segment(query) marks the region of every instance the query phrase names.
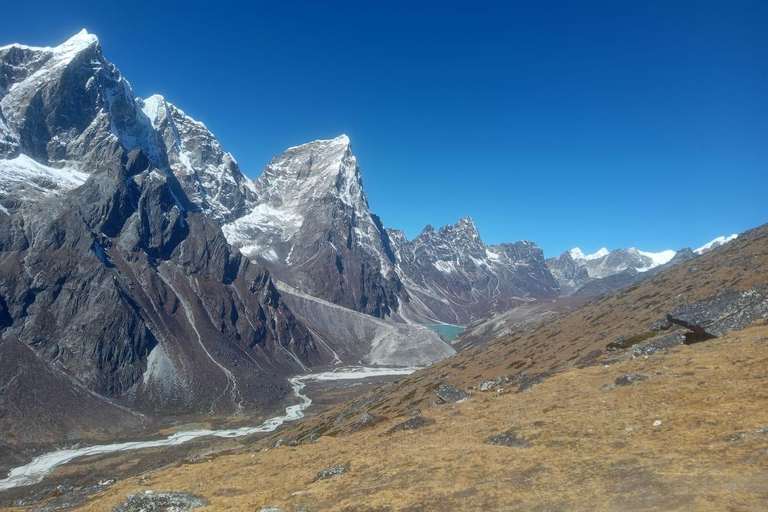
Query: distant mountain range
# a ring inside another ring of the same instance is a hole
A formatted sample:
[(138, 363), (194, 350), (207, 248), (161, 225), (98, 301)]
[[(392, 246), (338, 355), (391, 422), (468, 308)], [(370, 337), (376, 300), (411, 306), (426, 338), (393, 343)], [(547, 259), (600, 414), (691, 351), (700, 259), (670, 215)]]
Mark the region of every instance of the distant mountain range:
[[(0, 350), (12, 356), (0, 371), (0, 395), (30, 406), (0, 417), (0, 430), (22, 432), (14, 443), (83, 438), (117, 422), (127, 427), (143, 423), (142, 413), (231, 413), (266, 406), (284, 397), (289, 390), (283, 378), (312, 367), (343, 362), (398, 365), (429, 364), (455, 352), (434, 332), (416, 323), (465, 324), (482, 315), (531, 301), (578, 293), (596, 294), (729, 241), (721, 237), (695, 251), (648, 253), (631, 248), (586, 255), (575, 249), (549, 261), (532, 241), (486, 245), (470, 217), (436, 230), (430, 225), (411, 241), (370, 211), (359, 167), (347, 135), (293, 147), (273, 159), (257, 179), (249, 180), (208, 129), (162, 97), (136, 98), (127, 80), (103, 54), (97, 38), (84, 30), (58, 47), (44, 48), (14, 44), (0, 48), (0, 276)], [(60, 404), (84, 404), (88, 407), (64, 407), (51, 418), (37, 394), (48, 393)]]

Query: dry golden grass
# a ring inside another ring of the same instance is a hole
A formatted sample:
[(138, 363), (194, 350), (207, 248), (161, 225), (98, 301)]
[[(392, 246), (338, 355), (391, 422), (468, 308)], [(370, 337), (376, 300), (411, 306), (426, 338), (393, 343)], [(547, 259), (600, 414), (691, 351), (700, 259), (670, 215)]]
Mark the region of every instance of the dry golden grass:
[[(681, 347), (677, 353), (563, 372), (522, 393), (477, 393), (471, 402), (425, 409), (422, 414), (436, 422), (417, 431), (384, 435), (402, 416), (349, 436), (321, 438), (314, 443), (260, 451), (255, 448), (192, 464), (184, 464), (148, 474), (143, 484), (136, 479), (122, 481), (89, 503), (84, 510), (103, 511), (124, 499), (126, 494), (154, 490), (188, 491), (206, 496), (212, 504), (204, 510), (257, 511), (268, 505), (288, 510), (312, 510), (768, 510), (768, 433), (756, 433), (768, 426), (768, 326), (760, 325), (702, 344)], [(519, 426), (519, 436), (531, 442), (528, 448), (516, 448), (484, 444), (491, 435)], [(309, 483), (319, 470), (351, 462), (350, 472), (327, 480)], [(615, 379), (626, 372), (650, 376), (648, 381), (612, 388)]]

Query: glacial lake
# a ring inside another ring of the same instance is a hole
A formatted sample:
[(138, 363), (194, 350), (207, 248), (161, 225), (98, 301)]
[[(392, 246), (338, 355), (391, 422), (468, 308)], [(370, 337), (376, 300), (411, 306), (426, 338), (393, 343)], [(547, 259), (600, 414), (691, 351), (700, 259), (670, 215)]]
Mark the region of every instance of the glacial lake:
[(447, 342), (449, 342), (456, 338), (459, 334), (465, 330), (465, 327), (448, 324), (423, 324), (427, 327), (435, 331)]

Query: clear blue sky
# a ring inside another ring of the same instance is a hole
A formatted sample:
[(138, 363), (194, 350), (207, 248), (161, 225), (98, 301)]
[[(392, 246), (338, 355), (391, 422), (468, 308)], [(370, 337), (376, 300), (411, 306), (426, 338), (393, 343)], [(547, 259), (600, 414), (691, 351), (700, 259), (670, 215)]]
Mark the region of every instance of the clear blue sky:
[(208, 125), (249, 176), (256, 177), (271, 157), (291, 145), (347, 133), (360, 163), (370, 203), (388, 226), (402, 228), (412, 238), (428, 223), (438, 226), (471, 214), (488, 243), (529, 239), (541, 245), (549, 257), (577, 245), (586, 251), (635, 245), (649, 251), (701, 244), (718, 235), (742, 231), (768, 220), (768, 1), (635, 1), (405, 2), (224, 2), (55, 2), (5, 1), (0, 41), (54, 46), (84, 27), (99, 36), (106, 56), (118, 66), (140, 97), (158, 93)]

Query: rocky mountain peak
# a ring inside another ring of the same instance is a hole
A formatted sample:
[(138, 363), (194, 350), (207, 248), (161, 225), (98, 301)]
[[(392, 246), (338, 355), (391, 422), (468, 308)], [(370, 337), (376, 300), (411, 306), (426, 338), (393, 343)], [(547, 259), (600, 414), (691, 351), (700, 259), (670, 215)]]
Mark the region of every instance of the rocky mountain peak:
[(342, 135), (333, 139), (315, 141), (298, 146), (290, 147), (282, 154), (273, 158), (264, 171), (254, 182), (260, 203), (275, 208), (301, 209), (308, 203), (329, 201), (348, 210), (357, 217), (369, 217), (368, 201), (363, 188), (362, 178), (356, 158), (352, 152), (348, 136)]

